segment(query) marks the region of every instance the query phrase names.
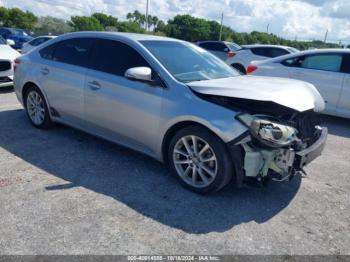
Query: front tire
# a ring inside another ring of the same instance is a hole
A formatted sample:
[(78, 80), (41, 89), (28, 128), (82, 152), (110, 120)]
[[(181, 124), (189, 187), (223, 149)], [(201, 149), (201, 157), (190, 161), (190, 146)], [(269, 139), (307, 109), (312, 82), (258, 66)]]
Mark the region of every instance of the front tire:
[(171, 140), (168, 152), (168, 161), (172, 172), (184, 187), (196, 193), (211, 193), (219, 190), (229, 183), (232, 177), (233, 171), (233, 167), (232, 160), (224, 142), (204, 127), (196, 126), (191, 126), (178, 131)]
[(44, 129), (49, 128), (52, 124), (52, 123), (48, 108), (46, 101), (42, 93), (38, 87), (34, 86), (33, 86), (27, 89), (24, 96), (24, 104), (28, 118), (35, 127)]

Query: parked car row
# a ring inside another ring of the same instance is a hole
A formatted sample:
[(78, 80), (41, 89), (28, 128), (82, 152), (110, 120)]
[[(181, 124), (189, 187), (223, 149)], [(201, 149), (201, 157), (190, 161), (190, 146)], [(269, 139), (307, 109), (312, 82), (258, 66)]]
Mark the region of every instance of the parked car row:
[(56, 36), (42, 36), (35, 38), (28, 35), (24, 30), (15, 28), (0, 28), (0, 87), (13, 86), (13, 67), (14, 61), (17, 57), (21, 55), (20, 52), (23, 54), (28, 52), (33, 49), (49, 40), (54, 38)]
[(244, 45), (240, 46), (234, 43), (221, 41), (205, 41), (203, 42), (198, 42), (196, 44), (212, 53), (243, 74), (247, 74), (246, 69), (250, 62), (254, 61), (263, 60), (280, 56), (293, 53), (300, 51), (291, 47), (286, 46), (272, 45), (263, 45), (259, 44), (251, 45)]
[(328, 129), (320, 126), (316, 114), (324, 109), (325, 105), (323, 98), (312, 84), (295, 80), (242, 75), (220, 59), (198, 46), (179, 40), (142, 34), (135, 34), (103, 32), (82, 32), (62, 35), (45, 43), (16, 59), (14, 83), (16, 96), (25, 109), (31, 123), (37, 128), (48, 128), (55, 122), (65, 124), (139, 151), (167, 164), (180, 183), (194, 192), (205, 193), (218, 191), (232, 180), (239, 188), (246, 178), (255, 178), (261, 182), (269, 178), (281, 181), (291, 178), (322, 153), (327, 137)]

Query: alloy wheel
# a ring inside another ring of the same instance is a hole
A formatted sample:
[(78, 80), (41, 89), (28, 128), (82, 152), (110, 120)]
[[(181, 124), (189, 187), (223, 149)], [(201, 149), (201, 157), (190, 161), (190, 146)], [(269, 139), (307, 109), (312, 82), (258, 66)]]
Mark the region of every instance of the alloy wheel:
[(30, 118), (35, 125), (42, 125), (45, 119), (45, 109), (44, 102), (41, 96), (37, 91), (33, 90), (31, 91), (30, 91), (27, 97), (26, 104), (28, 114)]
[(218, 168), (218, 164), (216, 156), (213, 150), (207, 141), (197, 136), (193, 135), (188, 135), (190, 136), (185, 136), (179, 139), (175, 145), (173, 152), (173, 161), (177, 172), (181, 179), (191, 186), (198, 188), (206, 187), (212, 183), (217, 175)]

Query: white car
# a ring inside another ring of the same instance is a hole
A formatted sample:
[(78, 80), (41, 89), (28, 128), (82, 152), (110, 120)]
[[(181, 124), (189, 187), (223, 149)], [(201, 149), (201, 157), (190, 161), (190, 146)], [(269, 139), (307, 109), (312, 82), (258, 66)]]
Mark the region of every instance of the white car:
[(225, 61), (228, 65), (230, 65), (236, 69), (243, 74), (246, 74), (246, 69), (250, 62), (260, 60), (264, 60), (284, 55), (300, 51), (291, 47), (286, 46), (274, 45), (261, 45), (256, 44), (254, 45), (242, 45), (242, 49), (235, 51), (235, 55), (234, 55)]
[(7, 41), (0, 37), (0, 89), (1, 87), (12, 86), (13, 84), (13, 67), (14, 61), (19, 55), (20, 57), (20, 53), (13, 49), (10, 45), (10, 44), (14, 44), (13, 40), (9, 40)]
[(41, 37), (37, 37), (30, 41), (24, 44), (21, 51), (23, 55), (24, 54), (30, 51), (40, 45), (46, 42), (47, 41), (52, 39), (56, 37), (57, 36), (39, 36)]
[(325, 99), (326, 107), (324, 113), (343, 117), (350, 118), (350, 49), (323, 49), (321, 50), (310, 50), (263, 61), (255, 61), (247, 68), (247, 72), (255, 75), (281, 77), (289, 78), (306, 81), (314, 85)]
[(204, 49), (205, 49), (218, 57), (222, 60), (225, 61), (236, 54), (235, 52), (238, 50), (242, 49), (242, 47), (236, 44), (236, 43), (224, 41), (200, 41), (202, 42), (197, 42), (197, 45)]

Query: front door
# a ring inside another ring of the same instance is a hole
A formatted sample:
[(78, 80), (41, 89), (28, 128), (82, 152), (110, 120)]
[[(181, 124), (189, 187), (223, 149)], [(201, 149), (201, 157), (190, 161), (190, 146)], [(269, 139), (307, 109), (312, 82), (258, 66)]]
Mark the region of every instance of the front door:
[(90, 129), (102, 136), (133, 148), (149, 153), (151, 147), (156, 143), (159, 129), (159, 119), (160, 115), (163, 91), (163, 87), (151, 85), (150, 83), (130, 80), (124, 76), (126, 70), (133, 67), (145, 66), (150, 67), (143, 57), (133, 48), (123, 43), (114, 40), (100, 39), (96, 43), (93, 49), (93, 64), (87, 75), (85, 90), (85, 119)]

